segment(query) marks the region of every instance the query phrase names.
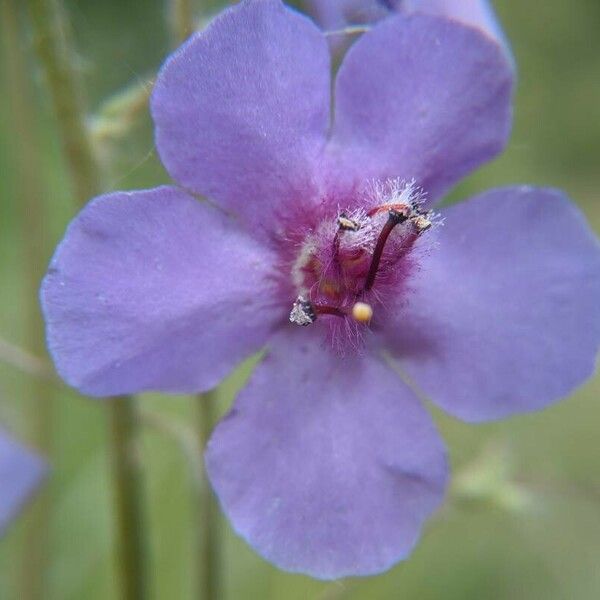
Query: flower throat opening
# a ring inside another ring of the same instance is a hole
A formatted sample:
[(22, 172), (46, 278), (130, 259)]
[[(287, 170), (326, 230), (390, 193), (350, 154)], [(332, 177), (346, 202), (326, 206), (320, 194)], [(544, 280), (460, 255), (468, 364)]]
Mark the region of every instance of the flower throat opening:
[(305, 238), (292, 269), (292, 280), (298, 292), (289, 316), (289, 321), (298, 326), (309, 326), (322, 316), (350, 319), (357, 323), (368, 324), (373, 317), (375, 304), (379, 304), (386, 291), (396, 288), (403, 274), (407, 257), (416, 240), (433, 225), (435, 214), (422, 208), (422, 194), (414, 184), (393, 180), (373, 186), (375, 202), (366, 202), (367, 206), (352, 210), (339, 211), (335, 218), (325, 220)]

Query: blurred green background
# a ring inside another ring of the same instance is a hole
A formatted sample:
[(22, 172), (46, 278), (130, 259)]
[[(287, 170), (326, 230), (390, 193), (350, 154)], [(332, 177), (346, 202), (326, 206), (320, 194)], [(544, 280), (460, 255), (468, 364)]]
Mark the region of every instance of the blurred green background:
[[(567, 399), (543, 412), (482, 426), (470, 426), (433, 412), (447, 442), (457, 483), (446, 507), (430, 523), (412, 558), (380, 577), (325, 583), (276, 571), (236, 538), (224, 520), (219, 523), (225, 540), (222, 568), (225, 580), (224, 598), (237, 599), (481, 599), (600, 599), (600, 375)], [(452, 194), (451, 201), (499, 184), (527, 183), (564, 188), (583, 209), (596, 231), (600, 231), (600, 2), (596, 0), (547, 0), (543, 3), (498, 0), (494, 3), (516, 56), (519, 75), (512, 140), (505, 154), (467, 180)], [(22, 2), (2, 0), (0, 96), (0, 339), (39, 354), (42, 348), (37, 324), (29, 316), (35, 308), (35, 289), (52, 251), (76, 209), (60, 151), (55, 123), (31, 48), (31, 35)], [(101, 402), (82, 399), (65, 388), (34, 379), (2, 360), (0, 364), (0, 422), (34, 446), (37, 439), (32, 424), (48, 405), (53, 432), (49, 492), (51, 524), (49, 534), (50, 569), (44, 597), (52, 600), (117, 598), (117, 577), (112, 551), (112, 509), (108, 458), (106, 449), (107, 415)], [(138, 456), (144, 467), (147, 492), (153, 598), (173, 600), (192, 598), (196, 563), (193, 476), (172, 425), (184, 436), (192, 433), (193, 412), (190, 398), (147, 395), (139, 399), (144, 411), (153, 411), (143, 428)], [(68, 2), (90, 109), (94, 113), (108, 97), (132, 82), (147, 83), (170, 49), (165, 4), (159, 0), (73, 0)], [(102, 148), (109, 160), (111, 189), (145, 188), (169, 180), (153, 151), (150, 119), (144, 108), (125, 134), (116, 139), (105, 136)], [(0, 599), (15, 599), (32, 566), (22, 561), (22, 549), (34, 508), (32, 504), (0, 542)], [(249, 371), (246, 365), (219, 390), (219, 412), (224, 412)], [(198, 15), (216, 10), (220, 3), (196, 1)], [(43, 216), (43, 231), (35, 230), (35, 214)], [(32, 276), (31, 256), (43, 256)]]

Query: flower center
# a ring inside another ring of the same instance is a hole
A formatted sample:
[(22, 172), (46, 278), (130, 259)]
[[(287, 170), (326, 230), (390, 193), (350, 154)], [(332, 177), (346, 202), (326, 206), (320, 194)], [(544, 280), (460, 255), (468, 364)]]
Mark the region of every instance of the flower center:
[(421, 209), (422, 195), (412, 182), (408, 184), (394, 180), (375, 187), (371, 198), (365, 200), (364, 206), (350, 210), (339, 211), (333, 217), (322, 220), (315, 229), (305, 236), (292, 268), (292, 280), (298, 294), (290, 311), (290, 321), (296, 325), (309, 326), (321, 317), (350, 319), (355, 322), (369, 324), (376, 306), (381, 303), (386, 294), (395, 290), (406, 271), (406, 259), (416, 240), (431, 227), (434, 214)]

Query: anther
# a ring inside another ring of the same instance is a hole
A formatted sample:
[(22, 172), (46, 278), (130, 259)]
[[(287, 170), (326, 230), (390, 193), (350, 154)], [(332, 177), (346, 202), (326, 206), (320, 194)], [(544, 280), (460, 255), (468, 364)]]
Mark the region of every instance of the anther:
[(337, 223), (340, 230), (345, 231), (358, 231), (360, 228), (360, 224), (356, 221), (347, 217), (345, 213), (341, 213), (337, 219)]
[(300, 326), (307, 326), (311, 324), (316, 320), (317, 316), (310, 301), (306, 300), (303, 296), (299, 296), (294, 302), (289, 318), (290, 322)]
[(411, 218), (411, 221), (419, 233), (422, 233), (429, 229), (432, 225), (432, 221), (428, 217), (426, 214), (419, 214)]
[(390, 208), (388, 215), (388, 222), (391, 221), (394, 223), (394, 226), (401, 223), (405, 221), (409, 218), (406, 214), (404, 210), (399, 210), (396, 208)]
[(362, 323), (368, 323), (371, 319), (373, 315), (373, 309), (371, 305), (367, 303), (363, 302), (356, 302), (352, 308), (352, 316), (357, 322)]

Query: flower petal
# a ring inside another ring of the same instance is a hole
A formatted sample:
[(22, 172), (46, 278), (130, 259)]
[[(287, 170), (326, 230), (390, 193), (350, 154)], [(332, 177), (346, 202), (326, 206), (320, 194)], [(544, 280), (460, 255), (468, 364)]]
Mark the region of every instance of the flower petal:
[(499, 47), (477, 31), (446, 19), (421, 15), (406, 16), (398, 15), (385, 20), (363, 35), (348, 52), (337, 77), (335, 121), (329, 159), (334, 176), (346, 186), (356, 185), (367, 179), (399, 178), (416, 181), (433, 201), (466, 174), (501, 151), (508, 138), (511, 120), (512, 70)]
[(256, 370), (247, 388), (242, 391), (231, 413), (219, 424), (208, 444), (206, 460), (209, 477), (236, 531), (267, 559), (283, 569), (324, 579), (379, 573), (409, 555), (418, 538), (422, 524), (442, 500), (448, 473), (443, 445), (427, 412), (400, 380), (382, 361), (370, 356), (341, 360), (304, 331), (281, 334), (273, 343), (270, 354)]
[(562, 193), (553, 190), (522, 187), (494, 190), (444, 211), (445, 224), (437, 230), (439, 246), (429, 257), (413, 280), (407, 306), (399, 310), (394, 326), (389, 326), (390, 340), (406, 371), (433, 401), (452, 414), (466, 421), (481, 421), (539, 409), (565, 396), (593, 373), (600, 340), (600, 246), (579, 211)]
[(156, 144), (163, 163), (173, 178), (185, 187), (212, 198), (228, 209), (240, 213), (257, 227), (269, 227), (269, 217), (281, 205), (300, 196), (309, 196), (314, 189), (313, 168), (324, 144), (330, 113), (330, 61), (328, 48), (323, 34), (306, 18), (284, 7), (279, 0), (247, 0), (223, 13), (170, 57), (161, 70), (154, 89), (151, 106), (156, 128)]
[(510, 57), (510, 50), (504, 34), (497, 19), (492, 5), (489, 0), (404, 0), (403, 9), (407, 12), (419, 12), (451, 18), (479, 29), (502, 44)]
[(47, 466), (43, 459), (8, 436), (4, 431), (0, 430), (0, 534), (2, 534), (8, 525), (16, 516), (26, 501), (41, 483), (47, 472)]
[(338, 30), (348, 26), (374, 23), (392, 14), (396, 11), (406, 14), (415, 13), (421, 13), (451, 18), (484, 31), (486, 34), (504, 44), (508, 53), (510, 53), (506, 39), (498, 22), (491, 4), (488, 0), (338, 0), (334, 2), (330, 0), (310, 0), (310, 5), (318, 23), (326, 30)]
[(270, 284), (267, 280), (273, 260), (271, 254), (220, 212), (174, 188), (162, 187), (156, 189), (129, 193), (119, 192), (99, 197), (92, 201), (71, 224), (53, 259), (42, 287), (42, 302), (47, 324), (48, 344), (59, 372), (68, 383), (90, 395), (104, 396), (151, 390), (182, 392), (200, 391), (212, 388), (242, 359), (261, 347), (272, 327), (283, 316), (271, 307)]

